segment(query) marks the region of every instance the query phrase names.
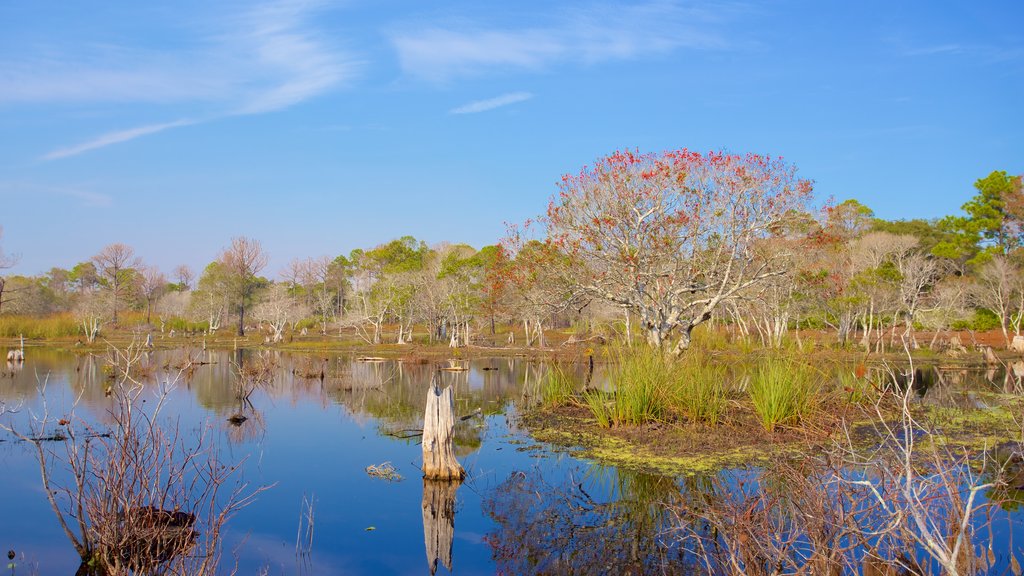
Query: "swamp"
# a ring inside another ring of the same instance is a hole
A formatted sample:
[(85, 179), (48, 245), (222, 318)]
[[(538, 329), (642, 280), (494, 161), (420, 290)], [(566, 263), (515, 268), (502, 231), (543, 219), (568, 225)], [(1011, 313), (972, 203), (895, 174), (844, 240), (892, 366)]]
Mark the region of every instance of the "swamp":
[[(714, 376), (725, 382), (747, 381), (745, 391), (730, 385), (723, 393), (725, 407), (714, 423), (665, 413), (640, 423), (604, 428), (588, 404), (626, 395), (615, 386), (628, 359), (493, 357), (450, 359), (358, 357), (350, 354), (258, 350), (147, 349), (132, 344), (103, 352), (32, 348), (23, 363), (9, 363), (0, 380), (4, 432), (0, 439), (4, 520), (0, 525), (0, 544), (12, 551), (11, 574), (89, 573), (74, 541), (104, 533), (104, 522), (120, 525), (120, 557), (138, 573), (340, 574), (451, 572), (465, 574), (930, 573), (1020, 573), (1024, 467), (1021, 462), (1021, 367), (835, 364), (814, 374), (844, 397), (816, 406), (798, 426), (761, 427), (746, 399), (759, 368), (747, 366)], [(188, 515), (197, 524), (187, 543), (157, 544), (149, 531), (128, 528), (124, 504), (115, 521), (93, 512), (71, 542), (58, 519), (74, 527), (81, 518), (75, 480), (85, 483), (86, 510), (98, 496), (90, 476), (111, 482), (110, 460), (151, 469), (118, 471), (128, 493), (150, 490), (141, 474), (157, 475), (162, 500), (145, 502), (153, 513)], [(422, 480), (420, 448), (426, 392), (432, 379), (454, 391), (454, 451), (468, 474), (461, 483)], [(112, 446), (79, 477), (83, 452), (141, 423), (146, 425), (137, 445), (182, 443), (158, 458), (124, 460)], [(845, 405), (847, 429), (820, 429)], [(53, 500), (40, 487), (40, 469), (46, 470)], [(907, 411), (881, 408), (885, 396)], [(131, 564), (130, 555), (146, 557), (147, 568)], [(180, 479), (192, 493), (166, 488)], [(873, 382), (857, 397), (857, 379)], [(226, 510), (229, 516), (221, 525), (209, 520)]]

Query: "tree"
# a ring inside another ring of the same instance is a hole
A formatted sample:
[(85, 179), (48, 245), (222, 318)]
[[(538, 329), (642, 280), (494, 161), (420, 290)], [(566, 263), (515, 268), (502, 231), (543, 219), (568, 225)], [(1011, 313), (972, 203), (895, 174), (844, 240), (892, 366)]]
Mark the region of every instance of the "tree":
[[(18, 258), (15, 256), (10, 256), (5, 254), (0, 245), (0, 270), (1, 270), (13, 267), (17, 262)], [(7, 301), (5, 295), (6, 281), (4, 277), (0, 275), (0, 312), (2, 312), (2, 304)], [(2, 226), (0, 226), (0, 239), (2, 239), (3, 231)]]
[(191, 283), (195, 276), (191, 268), (183, 264), (176, 267), (173, 272), (174, 276), (178, 281), (179, 286), (178, 289), (182, 291), (186, 291), (192, 288)]
[(827, 210), (827, 229), (844, 240), (855, 239), (871, 229), (874, 217), (874, 213), (871, 209), (854, 199), (849, 199)]
[(197, 283), (197, 289), (193, 292), (189, 302), (190, 314), (193, 319), (201, 322), (205, 321), (209, 332), (214, 333), (220, 328), (221, 324), (227, 313), (232, 295), (232, 289), (228, 272), (225, 266), (219, 259), (207, 265)]
[(812, 182), (797, 178), (795, 168), (776, 158), (752, 154), (740, 155), (721, 152), (697, 153), (685, 149), (657, 154), (617, 152), (574, 175), (563, 176), (559, 195), (552, 199), (545, 218), (547, 242), (568, 256), (568, 281), (574, 290), (628, 309), (638, 316), (651, 346), (661, 349), (669, 338), (679, 334), (673, 352), (678, 355), (688, 348), (693, 328), (711, 318), (712, 311), (744, 290), (784, 271), (784, 255), (762, 249), (758, 241), (806, 211), (811, 198)]
[(256, 319), (269, 325), (273, 331), (272, 342), (277, 343), (283, 339), (283, 331), (288, 324), (296, 322), (305, 315), (306, 309), (296, 301), (289, 293), (288, 287), (283, 284), (274, 284), (269, 290), (262, 301), (253, 308), (253, 315)]
[(140, 283), (139, 289), (146, 302), (146, 323), (149, 324), (151, 319), (151, 311), (153, 303), (167, 289), (167, 280), (163, 273), (157, 268), (152, 266), (148, 266), (143, 269), (139, 279)]
[(99, 253), (91, 258), (99, 275), (106, 283), (111, 295), (112, 321), (115, 326), (118, 321), (117, 317), (119, 302), (124, 293), (131, 270), (141, 264), (140, 260), (135, 257), (134, 249), (127, 245), (120, 243), (116, 243), (104, 247)]
[(1024, 237), (1024, 195), (1022, 191), (1022, 176), (1010, 176), (1006, 171), (993, 171), (987, 177), (977, 180), (973, 186), (979, 191), (973, 198), (962, 206), (965, 216), (948, 216), (939, 222), (940, 227), (954, 236), (942, 242), (935, 248), (938, 254), (951, 257), (969, 257), (972, 263), (982, 263), (995, 254), (1005, 254), (1020, 246)]
[(223, 251), (219, 259), (235, 300), (239, 314), (238, 335), (244, 336), (244, 320), (246, 307), (250, 302), (254, 292), (261, 282), (257, 275), (267, 265), (268, 256), (258, 241), (245, 237), (237, 237), (232, 239), (230, 246)]
[(999, 318), (1000, 325), (1007, 347), (1010, 343), (1010, 338), (1008, 332), (1008, 325), (1013, 308), (1014, 302), (1021, 298), (1021, 271), (1014, 263), (1007, 258), (997, 254), (981, 267), (978, 272), (972, 294), (974, 302), (978, 305), (990, 311)]

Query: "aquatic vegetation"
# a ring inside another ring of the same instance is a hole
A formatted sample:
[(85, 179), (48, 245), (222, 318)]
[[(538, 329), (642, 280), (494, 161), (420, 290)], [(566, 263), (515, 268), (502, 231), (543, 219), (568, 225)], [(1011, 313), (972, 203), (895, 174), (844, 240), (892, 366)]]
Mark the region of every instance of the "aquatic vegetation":
[(576, 385), (573, 377), (566, 368), (557, 364), (551, 364), (541, 379), (539, 386), (539, 393), (541, 405), (547, 408), (552, 408), (571, 403), (574, 397)]
[(721, 364), (713, 364), (706, 358), (693, 355), (687, 358), (676, 370), (675, 387), (673, 396), (674, 404), (693, 421), (716, 426), (721, 420), (727, 407), (726, 383), (727, 373)]
[(819, 387), (819, 373), (807, 365), (789, 358), (769, 358), (762, 362), (753, 374), (748, 389), (748, 393), (754, 408), (765, 429), (772, 433), (778, 425), (788, 425), (800, 422), (814, 407)]
[(607, 394), (600, 392), (588, 392), (584, 397), (586, 403), (602, 427), (613, 427), (627, 425), (639, 425), (661, 420), (670, 404), (669, 398), (674, 376), (673, 362), (655, 351), (643, 350), (621, 355), (611, 375), (612, 391)]

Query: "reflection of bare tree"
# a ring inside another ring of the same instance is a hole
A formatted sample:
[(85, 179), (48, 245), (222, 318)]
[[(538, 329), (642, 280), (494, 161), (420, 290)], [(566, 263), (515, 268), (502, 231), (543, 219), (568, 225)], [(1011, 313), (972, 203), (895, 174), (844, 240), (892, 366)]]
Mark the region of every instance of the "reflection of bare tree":
[[(834, 574), (953, 575), (1007, 573), (1020, 551), (1008, 550), (997, 541), (996, 533), (1012, 533), (1013, 519), (999, 512), (997, 505), (1009, 492), (992, 489), (1009, 484), (1006, 463), (990, 459), (988, 453), (966, 454), (948, 448), (940, 436), (913, 419), (909, 403), (915, 392), (911, 387), (894, 398), (898, 412), (878, 410), (874, 425), (877, 444), (856, 449), (851, 443), (833, 448), (824, 457), (772, 462), (765, 470), (726, 473), (715, 478), (708, 489), (688, 492), (691, 496), (675, 508), (680, 541), (693, 556), (700, 559), (706, 572), (731, 575), (804, 574)], [(1021, 459), (1019, 447), (1007, 459)], [(1006, 531), (995, 527), (1006, 521)]]
[(491, 492), (483, 504), (485, 511), (499, 526), (484, 538), (491, 547), (498, 572), (512, 574), (663, 574), (686, 573), (686, 565), (677, 545), (661, 537), (669, 519), (666, 504), (680, 500), (680, 486), (670, 478), (599, 468), (581, 481), (571, 476), (554, 483), (548, 482), (537, 468), (528, 472), (516, 472)]
[(431, 574), (435, 574), (439, 560), (450, 572), (452, 568), (452, 550), (454, 530), (455, 506), (455, 498), (460, 482), (456, 481), (443, 481), (423, 479), (422, 512), (426, 553), (428, 564)]

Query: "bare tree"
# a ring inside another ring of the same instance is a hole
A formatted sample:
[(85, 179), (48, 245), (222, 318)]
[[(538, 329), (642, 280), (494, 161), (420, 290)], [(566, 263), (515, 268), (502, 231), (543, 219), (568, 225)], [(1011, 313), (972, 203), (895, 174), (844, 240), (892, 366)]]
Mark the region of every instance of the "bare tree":
[(164, 291), (167, 285), (167, 280), (163, 273), (157, 268), (153, 266), (143, 268), (140, 280), (140, 291), (146, 301), (146, 323), (150, 324), (152, 306), (154, 302)]
[(230, 246), (223, 251), (219, 259), (223, 265), (237, 305), (239, 314), (238, 335), (243, 337), (245, 333), (244, 321), (246, 308), (258, 283), (258, 274), (267, 265), (269, 257), (262, 247), (259, 241), (245, 237), (237, 237), (232, 239)]
[(109, 296), (101, 291), (82, 295), (79, 299), (73, 311), (76, 321), (81, 324), (87, 343), (93, 343), (106, 319), (110, 309)]
[(288, 324), (297, 322), (305, 316), (306, 308), (298, 303), (289, 293), (288, 287), (283, 284), (276, 284), (270, 288), (262, 302), (254, 306), (252, 313), (257, 320), (267, 323), (273, 331), (272, 339), (275, 344), (283, 339), (283, 331)]
[[(153, 307), (160, 323), (160, 328), (161, 332), (165, 331), (167, 321), (173, 318), (185, 318), (191, 304), (193, 292), (189, 291), (171, 291), (160, 296)], [(209, 318), (204, 316), (204, 320)]]
[(174, 276), (178, 281), (183, 291), (192, 289), (191, 283), (195, 277), (194, 273), (191, 268), (183, 264), (178, 266), (174, 270)]
[[(17, 263), (19, 257), (12, 255), (6, 255), (0, 245), (0, 270), (11, 268)], [(2, 312), (2, 306), (5, 301), (6, 303), (5, 297), (6, 279), (2, 276), (0, 276), (0, 312)], [(0, 239), (2, 239), (3, 233), (3, 229), (0, 225)]]
[(1008, 333), (1008, 324), (1017, 295), (1021, 290), (1021, 273), (1018, 267), (1005, 257), (1001, 255), (996, 255), (977, 272), (975, 285), (972, 291), (973, 300), (978, 305), (990, 311), (998, 317), (1006, 345), (1010, 345), (1010, 337)]
[(135, 256), (134, 249), (122, 243), (116, 243), (104, 247), (99, 253), (92, 257), (92, 261), (95, 265), (100, 276), (106, 280), (112, 297), (111, 301), (112, 311), (112, 322), (116, 325), (118, 321), (118, 312), (119, 300), (122, 296), (128, 280), (128, 271), (141, 265), (141, 261)]

